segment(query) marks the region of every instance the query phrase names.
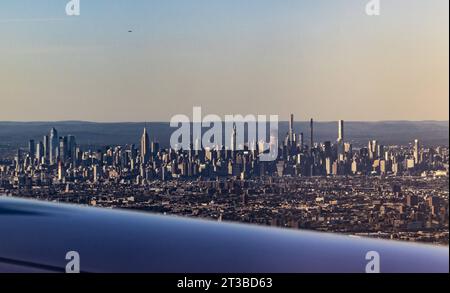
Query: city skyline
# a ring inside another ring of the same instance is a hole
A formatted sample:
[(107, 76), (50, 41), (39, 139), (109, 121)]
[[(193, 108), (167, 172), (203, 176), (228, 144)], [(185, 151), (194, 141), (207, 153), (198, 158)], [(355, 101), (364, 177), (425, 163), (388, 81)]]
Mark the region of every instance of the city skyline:
[[(348, 0), (344, 2), (316, 1), (218, 1), (135, 1), (131, 4), (114, 0), (84, 1), (80, 17), (67, 17), (58, 1), (21, 1), (2, 2), (0, 12), (0, 32), (4, 41), (0, 45), (0, 78), (5, 81), (0, 90), (0, 121), (59, 121), (76, 120), (102, 122), (125, 121), (168, 121), (174, 114), (189, 114), (194, 105), (201, 105), (208, 113), (273, 114), (286, 117), (292, 112), (300, 118), (303, 112), (319, 121), (334, 121), (346, 117), (346, 121), (448, 120), (448, 0), (427, 1), (409, 0), (385, 1), (380, 17), (368, 17), (364, 12), (364, 1)], [(22, 10), (24, 2), (29, 9)]]
[[(2, 0), (0, 10), (0, 273), (57, 273), (78, 274), (104, 273), (151, 274), (142, 284), (170, 289), (193, 289), (260, 288), (282, 290), (281, 285), (302, 285), (303, 274), (315, 273), (447, 273), (450, 236), (450, 112), (449, 59), (450, 43), (449, 0)], [(131, 285), (114, 277), (111, 284)]]
[[(38, 141), (42, 139), (41, 134), (52, 128), (57, 128), (63, 135), (77, 135), (80, 144), (86, 146), (122, 145), (133, 144), (140, 145), (139, 138), (142, 134), (140, 130), (146, 127), (149, 131), (148, 136), (152, 141), (156, 141), (165, 147), (169, 145), (173, 135), (179, 135), (179, 128), (170, 126), (169, 122), (111, 123), (83, 122), (74, 121), (68, 122), (0, 122), (0, 136), (4, 137), (0, 145), (0, 154), (14, 146), (21, 147), (26, 147), (24, 137)], [(339, 128), (343, 129), (342, 122), (346, 124), (345, 137), (346, 141), (350, 142), (356, 147), (363, 147), (369, 140), (376, 139), (384, 144), (393, 145), (409, 145), (416, 139), (420, 139), (426, 146), (448, 145), (448, 123), (436, 121), (428, 122), (362, 122), (342, 121), (324, 122), (314, 120), (314, 139), (319, 142), (330, 141), (339, 141)], [(293, 114), (290, 122), (282, 121), (278, 122), (278, 139), (283, 143), (286, 134), (289, 140), (311, 142), (311, 121), (298, 121)], [(218, 144), (230, 144), (225, 140), (230, 137), (227, 133), (232, 129), (222, 121), (222, 141)], [(246, 143), (257, 140), (258, 135), (245, 129)], [(201, 134), (202, 136), (212, 129), (209, 127), (202, 127)], [(342, 150), (344, 140), (341, 140), (340, 150)], [(191, 124), (191, 130), (196, 127)]]
[(342, 120), (335, 123), (334, 140), (322, 141), (316, 137), (313, 118), (309, 126), (310, 136), (308, 141), (296, 126), (294, 115), (290, 115), (290, 122), (284, 139), (276, 144), (277, 154), (272, 161), (262, 159), (267, 144), (272, 145), (272, 141), (251, 145), (248, 139), (242, 148), (236, 141), (242, 130), (233, 123), (230, 145), (183, 149), (162, 146), (156, 141), (150, 140), (148, 125), (142, 125), (139, 144), (114, 144), (96, 148), (82, 146), (74, 135), (63, 134), (53, 127), (36, 140), (29, 138), (27, 150), (16, 148), (13, 158), (0, 155), (0, 193), (17, 197), (34, 198), (103, 207), (126, 209), (202, 218), (211, 220), (240, 222), (288, 228), (341, 233), (352, 235), (448, 245), (448, 169), (449, 150), (448, 145), (425, 147), (418, 138), (406, 145), (386, 145), (373, 137), (362, 148), (355, 147), (347, 138), (346, 123)]
[[(157, 120), (135, 120), (137, 121), (129, 120), (125, 121), (117, 120), (106, 121), (86, 120), (78, 120), (73, 120), (0, 120), (1, 123), (68, 123), (72, 122), (89, 123), (109, 124), (124, 123), (140, 123), (144, 125), (147, 123), (170, 123), (170, 120), (163, 121)], [(413, 120), (404, 119), (398, 120), (348, 120), (348, 119), (344, 122), (355, 123), (359, 123), (357, 122), (366, 123), (364, 122), (371, 123), (396, 122), (449, 122), (449, 119), (445, 119), (441, 120), (437, 119)], [(314, 122), (323, 123), (337, 123), (343, 119), (331, 120), (320, 120), (313, 118)], [(306, 118), (296, 120), (295, 123), (303, 123), (308, 122), (309, 124), (311, 118), (307, 118), (304, 116)], [(289, 123), (289, 119), (283, 119), (278, 122), (283, 123)]]
[[(273, 159), (266, 162), (276, 161), (282, 156), (286, 156), (305, 154), (313, 158), (316, 152), (323, 151), (326, 159), (333, 159), (332, 152), (337, 163), (348, 161), (348, 154), (352, 154), (354, 150), (365, 151), (369, 154), (379, 153), (378, 157), (382, 158), (385, 151), (384, 146), (374, 137), (369, 140), (368, 148), (354, 148), (351, 140), (346, 141), (345, 120), (337, 120), (337, 133), (336, 140), (316, 141), (314, 130), (315, 124), (314, 118), (309, 121), (309, 145), (304, 139), (304, 132), (296, 128), (295, 114), (290, 114), (288, 129), (282, 142), (278, 141), (281, 133), (277, 127), (278, 134), (275, 138), (277, 142), (272, 146), (278, 149)], [(242, 125), (237, 128), (236, 122), (232, 122), (231, 140), (220, 140), (219, 144), (198, 145), (199, 139), (194, 140), (186, 150), (175, 145), (171, 145), (166, 151), (170, 152), (195, 152), (196, 156), (201, 152), (229, 153), (232, 159), (236, 159), (235, 154), (249, 152), (253, 155), (255, 160), (261, 160), (260, 155), (267, 151), (265, 144), (272, 145), (272, 136), (255, 141), (251, 134)], [(82, 151), (74, 135), (70, 134), (60, 137), (56, 128), (52, 127), (48, 135), (44, 135), (42, 141), (29, 140), (28, 147), (28, 155), (32, 161), (35, 155), (38, 163), (54, 165), (61, 163), (68, 157), (74, 160), (74, 153)], [(145, 165), (149, 163), (151, 154), (156, 155), (161, 146), (158, 138), (150, 140), (148, 133), (148, 126), (145, 122), (140, 140), (139, 157), (141, 164)], [(421, 147), (421, 142), (417, 137), (413, 143), (412, 161), (414, 166), (420, 163), (419, 155)], [(136, 156), (134, 143), (124, 145), (114, 144), (119, 148), (124, 147), (130, 150)], [(18, 147), (16, 160), (20, 161), (22, 150)], [(242, 136), (241, 140), (237, 143), (237, 135)], [(200, 127), (200, 135), (202, 135), (204, 127)], [(327, 163), (327, 175), (331, 174)], [(110, 148), (115, 145), (106, 146), (102, 148)], [(389, 161), (387, 155), (385, 161)], [(400, 147), (395, 144), (394, 148)]]

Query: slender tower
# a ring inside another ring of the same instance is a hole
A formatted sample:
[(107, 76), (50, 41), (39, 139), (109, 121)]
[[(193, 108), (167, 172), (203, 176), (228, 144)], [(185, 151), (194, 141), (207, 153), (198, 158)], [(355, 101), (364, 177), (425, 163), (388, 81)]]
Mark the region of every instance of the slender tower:
[(145, 164), (148, 162), (149, 156), (150, 146), (149, 142), (149, 138), (146, 127), (144, 130), (143, 134), (141, 138), (141, 150), (140, 148), (141, 161), (144, 165)]
[(46, 163), (48, 163), (50, 158), (50, 145), (49, 136), (47, 135), (46, 134), (43, 138), (43, 153), (45, 160)]
[(344, 143), (344, 122), (343, 120), (339, 120), (338, 125), (338, 133), (337, 146), (337, 150), (338, 160), (340, 161), (344, 161), (345, 154)]
[(52, 128), (50, 132), (49, 150), (50, 164), (53, 165), (57, 163), (58, 153), (59, 153), (58, 149), (59, 145), (59, 139), (57, 130), (54, 128)]
[(233, 130), (231, 140), (231, 149), (233, 153), (236, 152), (237, 148), (237, 143), (236, 138), (237, 140), (237, 135), (236, 124), (233, 124)]
[(344, 139), (344, 122), (343, 120), (339, 120), (338, 125), (339, 123), (338, 139), (338, 141), (343, 141)]
[(421, 163), (420, 158), (420, 142), (417, 138), (414, 142), (414, 158), (415, 164), (417, 164)]
[(314, 121), (315, 120), (311, 119), (310, 124), (310, 150), (312, 151), (314, 147)]
[(292, 113), (290, 117), (289, 128), (289, 144), (292, 145), (294, 141), (294, 116)]
[(304, 147), (304, 133), (302, 133), (304, 132), (300, 133), (299, 138), (299, 142), (300, 150), (303, 151)]

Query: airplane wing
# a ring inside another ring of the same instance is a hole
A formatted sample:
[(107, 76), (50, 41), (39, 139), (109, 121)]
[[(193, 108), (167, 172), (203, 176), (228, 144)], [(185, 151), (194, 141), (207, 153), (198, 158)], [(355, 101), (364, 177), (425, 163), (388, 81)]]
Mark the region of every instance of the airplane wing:
[(379, 253), (381, 273), (449, 272), (449, 248), (445, 247), (361, 238), (332, 234), (280, 229), (247, 225), (223, 223), (133, 212), (50, 203), (4, 197), (0, 197), (0, 272), (65, 272), (67, 251), (76, 251), (80, 257), (81, 272), (160, 273), (361, 273), (366, 272), (368, 252), (373, 251)]

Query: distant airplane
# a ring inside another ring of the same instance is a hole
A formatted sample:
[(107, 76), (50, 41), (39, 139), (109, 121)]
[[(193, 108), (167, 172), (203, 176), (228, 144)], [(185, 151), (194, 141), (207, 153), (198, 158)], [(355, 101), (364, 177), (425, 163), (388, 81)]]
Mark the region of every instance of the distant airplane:
[(132, 31), (133, 30), (128, 30), (128, 33), (131, 33)]

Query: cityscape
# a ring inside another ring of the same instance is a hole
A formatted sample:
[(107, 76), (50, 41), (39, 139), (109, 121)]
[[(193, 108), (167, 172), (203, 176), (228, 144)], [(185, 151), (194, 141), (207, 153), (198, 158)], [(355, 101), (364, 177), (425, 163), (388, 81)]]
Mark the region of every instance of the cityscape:
[[(336, 122), (336, 139), (321, 142), (314, 140), (314, 119), (309, 122), (309, 129), (295, 129), (295, 116), (291, 115), (289, 121), (289, 131), (278, 145), (278, 157), (273, 161), (260, 161), (260, 144), (247, 143), (240, 147), (236, 146), (236, 127), (232, 134), (230, 147), (198, 148), (190, 150), (177, 150), (161, 147), (159, 142), (149, 140), (150, 129), (144, 128), (139, 145), (111, 145), (93, 149), (77, 141), (76, 137), (53, 128), (38, 141), (29, 138), (27, 149), (18, 148), (13, 158), (8, 157), (0, 158), (0, 194), (109, 208), (116, 208), (229, 222), (237, 222), (294, 229), (301, 229), (397, 240), (424, 242), (447, 245), (449, 241), (448, 223), (449, 215), (449, 145), (424, 146), (418, 139), (407, 145), (384, 145), (375, 139), (368, 141), (366, 147), (354, 146), (346, 139), (345, 121)], [(309, 141), (304, 140), (307, 130)]]
[[(17, 0), (0, 2), (0, 275), (5, 277), (4, 285), (14, 287), (14, 280), (37, 288), (40, 282), (54, 288), (90, 286), (86, 281), (68, 274), (138, 274), (129, 281), (116, 276), (96, 283), (103, 291), (106, 284), (130, 290), (130, 283), (148, 288), (218, 290), (229, 288), (305, 288), (305, 281), (318, 284), (309, 274), (369, 274), (414, 273), (414, 281), (396, 279), (402, 286), (419, 284), (416, 273), (449, 273), (449, 193), (450, 189), (449, 90), (449, 0), (405, 0), (291, 1), (267, 0), (163, 1), (80, 0), (42, 1)], [(61, 287), (48, 278), (6, 277), (20, 273), (68, 273)], [(338, 278), (328, 283), (332, 291), (339, 285), (367, 284), (366, 278)]]

